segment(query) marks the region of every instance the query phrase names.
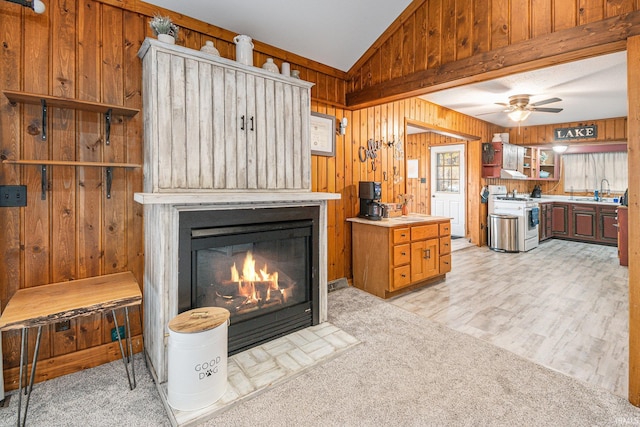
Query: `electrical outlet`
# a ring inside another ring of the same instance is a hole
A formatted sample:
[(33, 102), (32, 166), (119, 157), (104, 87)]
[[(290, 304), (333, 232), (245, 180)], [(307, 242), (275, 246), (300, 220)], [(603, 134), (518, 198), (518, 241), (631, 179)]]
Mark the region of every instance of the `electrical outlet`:
[[(125, 328), (123, 325), (118, 327), (118, 331), (122, 340), (126, 338), (125, 333)], [(111, 331), (111, 336), (112, 342), (118, 340), (118, 333), (116, 332), (116, 328), (112, 328)]]
[(22, 185), (0, 185), (0, 207), (22, 207), (27, 205), (27, 191), (26, 186)]

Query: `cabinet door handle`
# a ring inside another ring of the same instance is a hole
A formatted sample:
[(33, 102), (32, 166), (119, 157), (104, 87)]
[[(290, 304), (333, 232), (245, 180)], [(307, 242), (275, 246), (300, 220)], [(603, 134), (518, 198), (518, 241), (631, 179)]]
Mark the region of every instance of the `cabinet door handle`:
[(401, 274), (402, 279), (403, 278), (406, 278), (406, 274)]
[(445, 265), (449, 265), (449, 262), (447, 261), (444, 262)]
[(430, 249), (425, 249), (424, 252), (424, 259), (430, 259)]
[(241, 117), (241, 130), (245, 130), (245, 117), (243, 114)]
[(406, 234), (401, 234), (401, 237), (404, 237), (402, 238), (406, 237)]
[(250, 130), (253, 131), (254, 131), (254, 118), (253, 116), (250, 118), (251, 126)]
[(406, 256), (406, 252), (401, 252), (402, 257), (403, 256)]

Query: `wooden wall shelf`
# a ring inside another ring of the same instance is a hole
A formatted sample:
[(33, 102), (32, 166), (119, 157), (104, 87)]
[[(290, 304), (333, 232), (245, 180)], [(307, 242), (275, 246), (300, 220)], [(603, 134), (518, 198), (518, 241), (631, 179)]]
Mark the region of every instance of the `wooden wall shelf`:
[(106, 113), (111, 109), (111, 114), (120, 115), (131, 117), (135, 116), (141, 110), (121, 106), (82, 100), (71, 99), (39, 94), (35, 94), (17, 91), (6, 90), (2, 91), (12, 104), (18, 102), (30, 104), (41, 105), (43, 99), (48, 106), (70, 109), (76, 109), (93, 112), (102, 113)]
[(77, 161), (69, 161), (47, 160), (10, 160), (6, 159), (1, 162), (8, 164), (33, 165), (48, 165), (71, 166), (105, 167), (135, 168), (140, 168), (141, 164), (121, 163), (99, 162)]
[(16, 91), (4, 90), (3, 92), (12, 104), (19, 102), (23, 103), (41, 105), (42, 113), (42, 140), (47, 140), (47, 110), (48, 106), (67, 109), (75, 109), (92, 112), (103, 113), (105, 118), (105, 141), (106, 145), (110, 145), (110, 129), (113, 114), (131, 117), (137, 114), (141, 110), (116, 105), (80, 100), (58, 97), (41, 94), (35, 94)]
[(141, 168), (140, 164), (121, 163), (101, 162), (73, 161), (49, 160), (13, 160), (5, 159), (1, 161), (4, 164), (10, 164), (27, 165), (40, 166), (41, 170), (41, 200), (46, 200), (47, 184), (47, 166), (69, 166), (76, 167), (80, 166), (93, 167), (102, 167), (106, 168), (106, 198), (110, 200), (111, 196), (112, 177), (113, 178), (112, 168), (116, 167), (121, 168)]

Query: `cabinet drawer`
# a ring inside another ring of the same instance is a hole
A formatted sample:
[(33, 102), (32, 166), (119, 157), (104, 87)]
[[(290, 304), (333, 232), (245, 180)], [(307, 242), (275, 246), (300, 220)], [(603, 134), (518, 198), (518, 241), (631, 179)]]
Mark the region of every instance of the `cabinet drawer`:
[(407, 244), (402, 245), (394, 246), (393, 251), (393, 265), (398, 266), (404, 264), (409, 263), (410, 259), (410, 246), (411, 245)]
[(406, 266), (397, 267), (393, 269), (393, 283), (391, 286), (392, 289), (398, 289), (406, 286), (410, 284), (410, 265), (404, 265)]
[(450, 236), (446, 236), (444, 237), (440, 237), (439, 241), (440, 247), (440, 254), (449, 254), (451, 250), (451, 238)]
[(446, 254), (448, 255), (442, 255), (440, 258), (439, 273), (441, 274), (445, 274), (451, 271), (451, 254)]
[(439, 236), (438, 235), (439, 231), (439, 224), (430, 224), (428, 225), (415, 226), (411, 228), (411, 240), (415, 241), (416, 240), (421, 240)]
[(402, 243), (406, 243), (410, 241), (410, 233), (409, 228), (402, 228), (398, 229), (394, 229), (393, 232), (393, 243), (396, 244)]
[(439, 235), (442, 236), (446, 236), (450, 235), (450, 223), (441, 223), (443, 224), (439, 224)]

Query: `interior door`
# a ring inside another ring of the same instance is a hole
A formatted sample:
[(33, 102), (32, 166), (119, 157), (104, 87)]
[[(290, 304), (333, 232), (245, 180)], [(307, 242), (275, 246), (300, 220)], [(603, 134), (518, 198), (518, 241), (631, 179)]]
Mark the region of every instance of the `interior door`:
[(442, 216), (451, 218), (451, 235), (463, 237), (466, 235), (466, 200), (465, 196), (466, 184), (465, 145), (460, 143), (455, 145), (437, 146), (431, 146), (431, 190), (432, 196), (431, 215)]

